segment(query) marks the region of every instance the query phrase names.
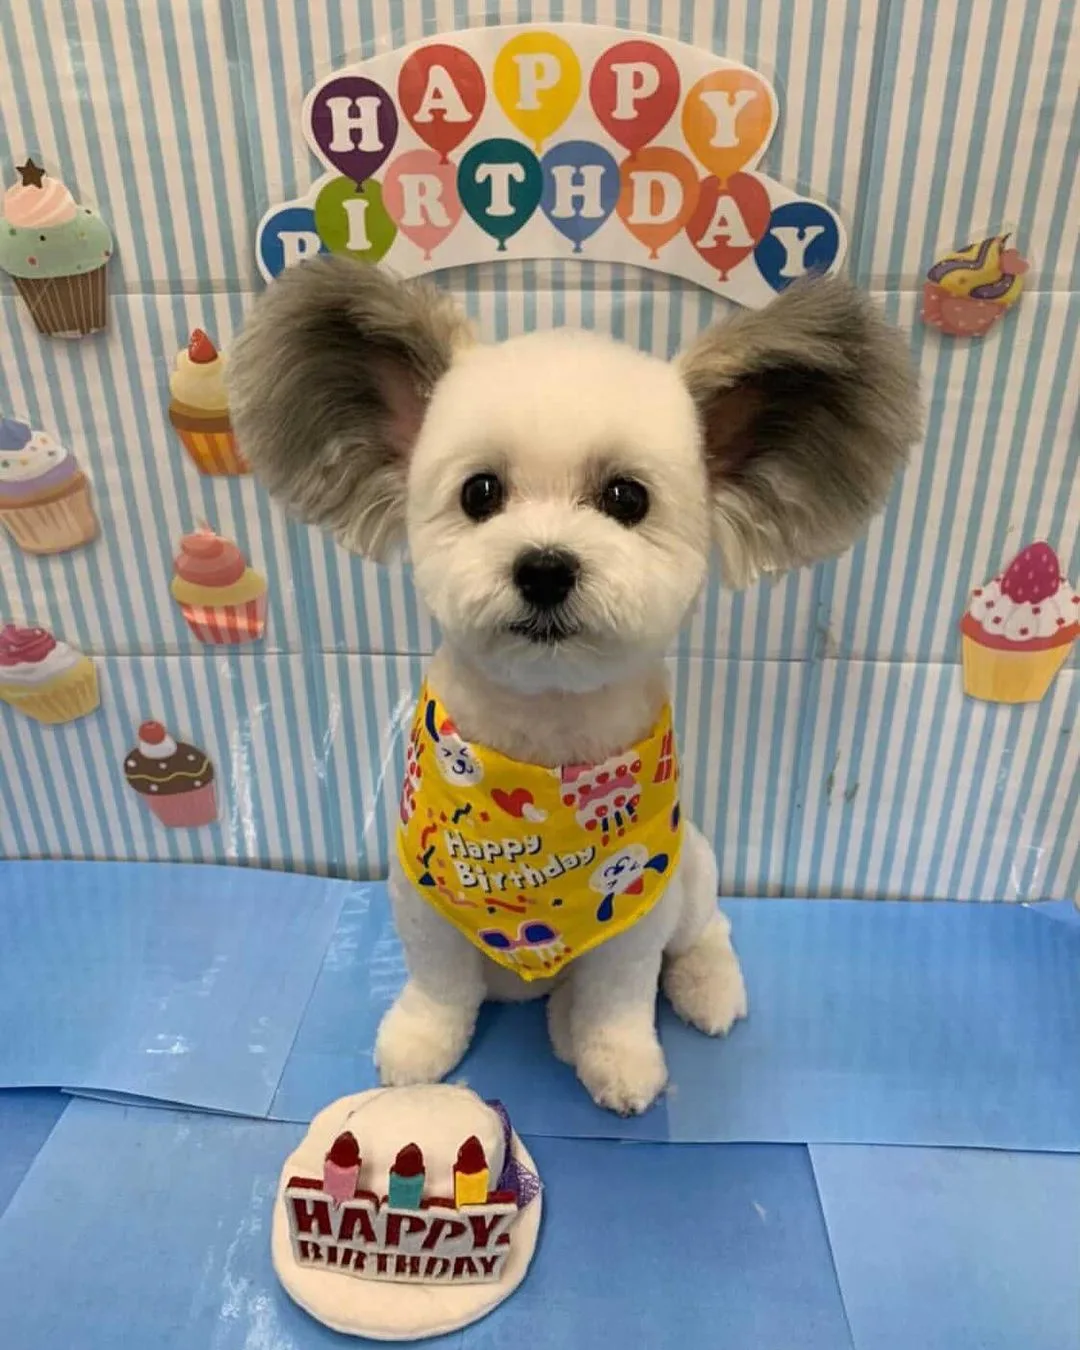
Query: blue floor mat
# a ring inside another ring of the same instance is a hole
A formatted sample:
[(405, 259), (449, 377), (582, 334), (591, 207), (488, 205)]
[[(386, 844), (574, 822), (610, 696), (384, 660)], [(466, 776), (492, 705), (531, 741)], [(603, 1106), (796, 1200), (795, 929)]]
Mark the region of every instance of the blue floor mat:
[[(659, 1023), (672, 1078), (668, 1097), (641, 1118), (623, 1121), (593, 1106), (571, 1070), (553, 1059), (539, 1005), (485, 1008), (473, 1046), (457, 1074), (479, 1092), (505, 1098), (524, 1132), (535, 1134), (688, 1142), (863, 1142), (1061, 1150), (1080, 1149), (1080, 930), (1017, 906), (803, 901), (724, 901), (749, 986), (751, 1014), (726, 1040), (711, 1040), (682, 1025), (662, 1003)], [(382, 891), (373, 889), (347, 904), (270, 1112), (277, 1118), (306, 1120), (327, 1101), (375, 1082), (371, 1053), (379, 1018), (404, 980), (404, 964)]]
[(2, 1215), (29, 1167), (65, 1109), (69, 1099), (56, 1090), (36, 1089), (0, 1091), (0, 1215)]
[(1080, 1346), (1080, 1156), (1069, 1155), (851, 1146), (812, 1146), (811, 1155), (848, 1318), (858, 1350), (1073, 1350)]
[(30, 862), (0, 864), (0, 1026), (19, 1029), (0, 1038), (0, 1088), (36, 1085), (98, 1088), (254, 1115), (267, 1113), (350, 884), (241, 868), (176, 865)]

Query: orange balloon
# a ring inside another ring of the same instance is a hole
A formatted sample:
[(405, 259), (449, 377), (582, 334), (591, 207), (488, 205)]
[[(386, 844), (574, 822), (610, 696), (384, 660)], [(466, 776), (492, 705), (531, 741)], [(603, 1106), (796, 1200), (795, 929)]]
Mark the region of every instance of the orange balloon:
[(699, 192), (698, 174), (691, 160), (679, 150), (661, 146), (647, 146), (624, 160), (620, 167), (621, 190), (615, 209), (629, 232), (649, 250), (649, 258), (656, 259), (661, 248), (679, 233), (695, 209)]
[(752, 71), (744, 69), (726, 69), (713, 72), (696, 82), (688, 92), (683, 107), (681, 120), (684, 139), (698, 160), (722, 183), (741, 170), (759, 154), (772, 132), (775, 115), (772, 93), (762, 79)]

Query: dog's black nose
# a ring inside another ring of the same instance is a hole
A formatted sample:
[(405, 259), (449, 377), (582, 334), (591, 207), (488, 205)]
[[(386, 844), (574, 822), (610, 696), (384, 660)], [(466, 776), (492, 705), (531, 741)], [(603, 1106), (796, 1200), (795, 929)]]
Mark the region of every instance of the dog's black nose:
[(551, 610), (561, 604), (574, 589), (580, 569), (579, 561), (571, 554), (558, 548), (530, 549), (520, 555), (514, 566), (513, 579), (518, 591), (529, 605), (538, 610)]

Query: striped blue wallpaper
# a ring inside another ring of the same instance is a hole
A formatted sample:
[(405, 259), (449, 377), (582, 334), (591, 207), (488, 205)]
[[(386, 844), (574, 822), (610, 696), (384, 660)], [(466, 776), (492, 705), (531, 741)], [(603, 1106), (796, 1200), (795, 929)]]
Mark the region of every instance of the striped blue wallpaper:
[[(926, 391), (927, 435), (889, 506), (864, 543), (842, 560), (734, 595), (711, 586), (685, 629), (672, 662), (691, 809), (717, 843), (726, 892), (1019, 899), (1080, 894), (1080, 675), (1073, 660), (1041, 704), (1012, 708), (962, 698), (956, 625), (968, 592), (1032, 538), (1049, 538), (1074, 581), (1080, 581), (1080, 434), (1077, 427), (1080, 260), (1080, 13), (1074, 0), (198, 0), (0, 1), (0, 133), (4, 178), (28, 150), (101, 210), (117, 237), (109, 334), (71, 344), (40, 339), (6, 279), (0, 297), (0, 409), (48, 428), (73, 447), (90, 476), (104, 535), (94, 546), (52, 559), (32, 559), (0, 539), (0, 615), (40, 621), (99, 660), (102, 711), (64, 728), (42, 727), (0, 705), (0, 855), (221, 859), (358, 875), (386, 870), (404, 722), (434, 635), (401, 567), (380, 571), (348, 556), (321, 535), (286, 521), (251, 480), (199, 478), (166, 420), (168, 365), (192, 326), (204, 326), (227, 348), (257, 285), (251, 244), (259, 215), (316, 174), (296, 116), (303, 93), (328, 68), (428, 34), (471, 24), (549, 20), (601, 22), (691, 41), (766, 71), (781, 94), (781, 121), (765, 170), (838, 205), (851, 226), (851, 270), (910, 334)], [(612, 264), (517, 263), (441, 273), (489, 339), (535, 327), (579, 323), (664, 355), (673, 352), (723, 307), (693, 287)], [(233, 538), (270, 583), (266, 643), (223, 655), (193, 641), (167, 592), (176, 538), (204, 518)], [(938, 250), (1008, 227), (1034, 266), (1023, 303), (981, 344), (945, 339), (916, 322), (922, 274)], [(218, 766), (221, 819), (201, 831), (164, 831), (124, 786), (121, 764), (138, 722), (152, 715), (208, 750)]]

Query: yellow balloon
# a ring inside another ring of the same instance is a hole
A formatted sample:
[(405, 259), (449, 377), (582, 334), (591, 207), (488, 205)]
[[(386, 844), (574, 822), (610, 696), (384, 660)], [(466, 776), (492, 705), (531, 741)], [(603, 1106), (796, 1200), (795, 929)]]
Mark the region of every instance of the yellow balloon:
[(493, 69), (493, 80), (495, 96), (507, 117), (522, 134), (532, 141), (539, 155), (544, 140), (555, 132), (567, 118), (578, 100), (581, 89), (581, 68), (575, 52), (566, 41), (553, 33), (541, 30), (530, 30), (509, 40), (496, 56)]

